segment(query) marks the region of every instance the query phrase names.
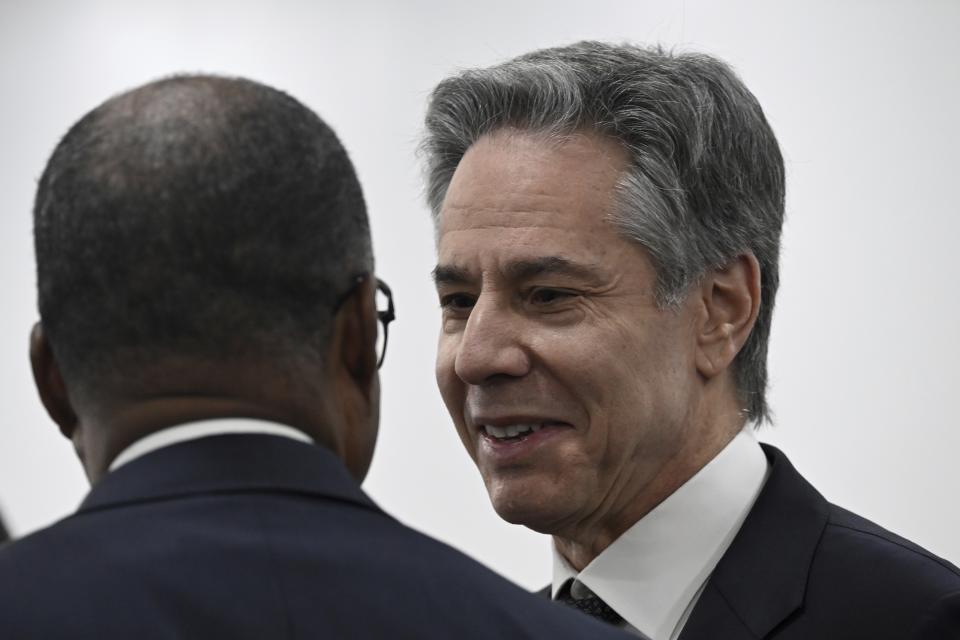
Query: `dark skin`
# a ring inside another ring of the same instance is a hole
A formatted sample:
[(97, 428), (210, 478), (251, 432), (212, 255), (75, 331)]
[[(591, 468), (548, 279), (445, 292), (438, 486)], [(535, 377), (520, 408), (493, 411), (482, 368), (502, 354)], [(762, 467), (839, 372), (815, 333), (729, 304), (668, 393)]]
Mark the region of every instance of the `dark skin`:
[(128, 445), (149, 434), (177, 424), (205, 419), (239, 417), (267, 420), (294, 426), (339, 456), (359, 483), (366, 475), (373, 453), (379, 419), (379, 382), (375, 348), (377, 325), (373, 278), (367, 278), (336, 312), (326, 358), (314, 366), (299, 364), (296, 370), (283, 369), (283, 363), (190, 361), (182, 358), (161, 362), (149, 371), (149, 385), (101, 390), (97, 398), (77, 401), (69, 380), (64, 378), (40, 321), (33, 328), (30, 338), (30, 354), (35, 382), (43, 405), (64, 436), (71, 440), (92, 485), (106, 474), (110, 464)]

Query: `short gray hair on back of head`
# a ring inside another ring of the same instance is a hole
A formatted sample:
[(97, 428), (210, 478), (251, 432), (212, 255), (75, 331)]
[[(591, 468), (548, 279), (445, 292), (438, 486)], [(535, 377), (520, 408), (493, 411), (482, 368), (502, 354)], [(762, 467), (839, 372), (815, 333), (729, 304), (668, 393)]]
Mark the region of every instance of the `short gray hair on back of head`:
[(624, 236), (645, 247), (657, 271), (657, 300), (663, 308), (676, 306), (707, 269), (722, 267), (738, 256), (751, 252), (760, 264), (762, 302), (754, 329), (735, 360), (734, 375), (745, 419), (758, 424), (771, 419), (765, 395), (767, 383), (766, 359), (773, 307), (779, 279), (778, 261), (785, 195), (783, 160), (776, 139), (757, 101), (726, 63), (704, 54), (666, 52), (663, 48), (587, 42), (536, 51), (489, 68), (466, 70), (441, 82), (430, 96), (422, 150), (426, 163), (428, 202), (437, 221), (451, 179), (463, 155), (481, 136), (507, 127), (561, 137), (577, 131), (593, 131), (617, 141), (628, 153), (630, 163), (618, 186), (611, 220)]

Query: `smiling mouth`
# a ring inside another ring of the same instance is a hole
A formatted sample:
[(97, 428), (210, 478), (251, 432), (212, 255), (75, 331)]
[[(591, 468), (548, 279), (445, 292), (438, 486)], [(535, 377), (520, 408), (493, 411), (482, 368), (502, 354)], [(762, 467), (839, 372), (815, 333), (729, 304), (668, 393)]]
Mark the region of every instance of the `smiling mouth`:
[(519, 443), (541, 432), (552, 432), (556, 430), (571, 427), (567, 424), (555, 421), (533, 422), (519, 422), (503, 423), (496, 425), (485, 423), (478, 424), (478, 428), (482, 438), (492, 443), (501, 444)]
[(541, 423), (519, 423), (499, 427), (491, 425), (482, 425), (482, 431), (486, 436), (498, 441), (518, 441), (533, 433), (540, 431), (546, 425)]

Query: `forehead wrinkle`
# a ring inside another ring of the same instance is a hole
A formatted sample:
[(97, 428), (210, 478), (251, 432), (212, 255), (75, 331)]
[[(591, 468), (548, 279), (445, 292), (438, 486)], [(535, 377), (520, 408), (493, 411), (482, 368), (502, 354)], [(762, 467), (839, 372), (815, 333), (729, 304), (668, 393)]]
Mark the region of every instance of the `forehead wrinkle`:
[[(523, 207), (518, 207), (516, 202), (504, 202), (502, 206), (479, 206), (471, 204), (459, 204), (453, 203), (445, 204), (444, 208), (439, 217), (439, 226), (442, 232), (447, 230), (476, 229), (507, 229), (522, 226), (538, 226), (531, 224), (538, 219), (550, 220), (551, 216), (557, 215), (557, 209), (553, 208)], [(476, 221), (477, 216), (492, 219), (487, 222)]]
[[(594, 286), (600, 286), (605, 281), (597, 271), (599, 265), (590, 263), (580, 263), (561, 256), (538, 256), (536, 257), (512, 259), (497, 267), (496, 271), (508, 281), (517, 282), (544, 275), (558, 275), (576, 278)], [(454, 264), (437, 264), (432, 273), (436, 285), (470, 284), (478, 278), (468, 267)]]

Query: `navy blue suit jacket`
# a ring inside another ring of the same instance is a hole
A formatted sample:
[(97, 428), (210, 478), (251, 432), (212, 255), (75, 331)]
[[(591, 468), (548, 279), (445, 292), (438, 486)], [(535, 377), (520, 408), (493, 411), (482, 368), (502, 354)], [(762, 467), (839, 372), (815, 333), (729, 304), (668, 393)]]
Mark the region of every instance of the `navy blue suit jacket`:
[(960, 571), (950, 563), (871, 522), (827, 502), (796, 470), (777, 448), (762, 445), (770, 465), (770, 475), (745, 522), (708, 581), (680, 636), (680, 640), (937, 640), (960, 640)]
[(0, 549), (0, 639), (135, 639), (438, 638), (624, 638), (620, 632), (514, 586), (453, 549), (405, 527), (383, 512), (364, 494), (337, 458), (323, 448), (269, 435), (230, 435), (210, 437), (161, 449), (121, 467), (96, 485), (74, 516)]
[(792, 640), (835, 639), (847, 640), (960, 639), (960, 627), (948, 622), (950, 598), (960, 595), (960, 570), (950, 563), (863, 518), (827, 502), (792, 466), (784, 454), (772, 446), (763, 445), (772, 470), (744, 525), (714, 571), (680, 636), (681, 640), (703, 640), (708, 638)]
[(950, 563), (860, 517), (827, 502), (793, 467), (784, 454), (772, 446), (762, 445), (771, 467), (769, 476), (749, 516), (710, 577), (679, 638), (685, 640), (960, 640), (960, 571)]

